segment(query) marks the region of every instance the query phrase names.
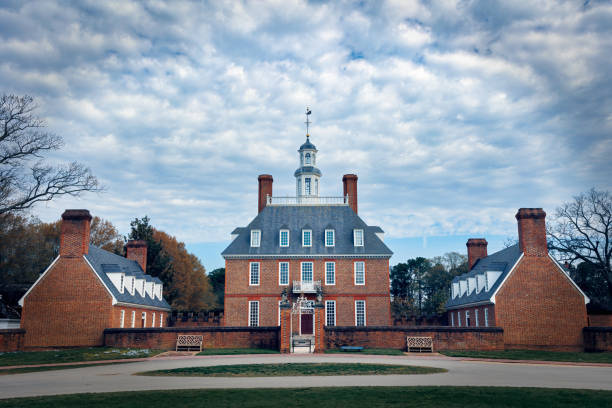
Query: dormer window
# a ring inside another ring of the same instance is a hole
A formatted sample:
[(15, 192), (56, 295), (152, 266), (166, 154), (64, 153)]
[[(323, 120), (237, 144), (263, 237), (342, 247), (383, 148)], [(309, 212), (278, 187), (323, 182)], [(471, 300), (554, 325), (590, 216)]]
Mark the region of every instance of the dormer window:
[(332, 229), (326, 229), (325, 232), (325, 246), (328, 247), (334, 247), (335, 245), (335, 231)]
[(306, 153), (305, 156), (305, 164), (307, 165), (311, 165), (311, 155), (310, 153)]
[(279, 237), (280, 247), (289, 247), (289, 230), (285, 229), (281, 229), (280, 232)]
[(302, 230), (302, 246), (305, 247), (311, 247), (312, 245), (312, 230)]
[(363, 229), (355, 229), (354, 232), (354, 246), (356, 247), (360, 247), (364, 246), (364, 240)]
[(251, 247), (258, 247), (260, 246), (261, 232), (260, 230), (251, 230)]

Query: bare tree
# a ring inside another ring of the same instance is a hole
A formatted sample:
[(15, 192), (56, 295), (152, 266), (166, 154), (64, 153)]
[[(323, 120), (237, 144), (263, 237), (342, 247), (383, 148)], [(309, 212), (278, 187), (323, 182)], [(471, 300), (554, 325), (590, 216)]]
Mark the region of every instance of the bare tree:
[(557, 209), (554, 217), (549, 224), (547, 232), (550, 250), (554, 251), (563, 261), (571, 263), (587, 262), (601, 272), (606, 279), (609, 294), (612, 295), (612, 195), (607, 191), (599, 191), (594, 189), (574, 197), (574, 201), (565, 203)]
[(57, 196), (66, 195), (76, 196), (85, 191), (99, 191), (98, 181), (85, 166), (76, 162), (71, 163), (66, 166), (52, 166), (42, 162), (42, 156), (45, 152), (57, 150), (63, 145), (62, 137), (45, 131), (45, 123), (34, 114), (37, 107), (32, 97), (28, 96), (2, 95), (0, 99), (0, 214), (18, 211), (30, 208), (38, 202), (49, 201)]

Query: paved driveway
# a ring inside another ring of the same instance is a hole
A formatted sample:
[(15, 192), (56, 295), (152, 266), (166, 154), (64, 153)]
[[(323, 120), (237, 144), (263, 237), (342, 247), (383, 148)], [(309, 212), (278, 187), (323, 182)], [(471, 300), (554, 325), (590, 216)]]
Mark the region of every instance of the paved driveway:
[[(432, 355), (424, 357), (398, 356), (333, 355), (260, 355), (238, 356), (209, 356), (177, 358), (162, 358), (139, 362), (103, 366), (0, 376), (0, 398), (76, 393), (174, 389), (219, 388), (268, 388), (346, 386), (410, 386), (421, 385), (545, 387), (550, 388), (576, 388), (612, 390), (612, 367), (566, 366), (538, 364), (506, 363), (467, 361)], [(260, 363), (285, 363), (289, 362), (350, 362), (416, 365), (446, 368), (449, 372), (438, 374), (416, 375), (297, 377), (233, 378), (209, 377), (152, 377), (131, 375), (135, 372), (193, 366)]]

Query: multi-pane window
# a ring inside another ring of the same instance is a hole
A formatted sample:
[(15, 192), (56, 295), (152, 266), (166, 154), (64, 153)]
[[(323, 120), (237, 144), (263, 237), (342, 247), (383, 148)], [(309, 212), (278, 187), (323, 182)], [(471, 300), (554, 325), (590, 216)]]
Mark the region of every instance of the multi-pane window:
[(311, 155), (310, 153), (306, 153), (305, 156), (305, 163), (306, 165), (310, 165), (311, 163)]
[(354, 246), (364, 246), (364, 239), (363, 230), (361, 229), (355, 229), (354, 232)]
[(160, 313), (159, 320), (159, 326), (160, 328), (163, 327), (163, 315), (164, 314)]
[(156, 315), (155, 313), (152, 313), (152, 318), (151, 327), (155, 327)]
[(325, 265), (325, 284), (328, 285), (335, 285), (335, 262), (326, 262)]
[(146, 327), (146, 312), (142, 312), (142, 317), (141, 315), (142, 322), (142, 326), (143, 328)]
[(488, 313), (488, 308), (485, 308), (484, 311), (485, 326), (487, 327), (489, 326)]
[(461, 315), (459, 311), (457, 312), (458, 326), (459, 327), (461, 327)]
[(450, 314), (451, 318), (451, 326), (454, 327), (455, 325), (454, 317), (454, 313), (451, 312)]
[(134, 328), (135, 326), (135, 316), (136, 312), (134, 311), (132, 311), (131, 318), (131, 327)]
[(280, 230), (279, 243), (280, 241), (280, 247), (288, 247), (289, 245), (289, 230)]
[(259, 247), (260, 245), (261, 235), (261, 231), (259, 230), (251, 230), (251, 247)]
[(312, 230), (302, 230), (302, 246), (305, 247), (311, 247), (312, 245)]
[(354, 279), (355, 285), (365, 285), (365, 266), (364, 262), (360, 261), (354, 263)]
[(355, 302), (355, 325), (358, 326), (365, 326), (366, 324), (366, 312), (365, 301), (363, 300), (358, 300), (356, 301)]
[(475, 326), (479, 327), (479, 310), (477, 309), (475, 309)]
[(334, 247), (335, 245), (335, 233), (333, 229), (329, 229), (325, 230), (325, 246), (328, 247)]
[(465, 322), (467, 327), (471, 326), (470, 325), (470, 315), (469, 310), (466, 310), (465, 313)]
[(260, 264), (257, 262), (254, 262), (250, 263), (250, 274), (249, 285), (259, 285), (260, 281)]
[(279, 265), (279, 285), (288, 285), (289, 283), (289, 263), (287, 262), (280, 262)]
[(307, 177), (304, 179), (305, 183), (305, 195), (311, 195), (311, 178)]
[(259, 301), (249, 301), (249, 313), (248, 326), (255, 327), (259, 325)]
[(325, 304), (326, 326), (335, 326), (336, 324), (336, 302), (334, 301), (326, 301)]
[(301, 278), (302, 282), (312, 282), (313, 280), (313, 263), (311, 262), (302, 262), (301, 265)]
[(120, 315), (120, 328), (123, 328), (124, 326), (125, 314), (125, 310), (121, 310)]

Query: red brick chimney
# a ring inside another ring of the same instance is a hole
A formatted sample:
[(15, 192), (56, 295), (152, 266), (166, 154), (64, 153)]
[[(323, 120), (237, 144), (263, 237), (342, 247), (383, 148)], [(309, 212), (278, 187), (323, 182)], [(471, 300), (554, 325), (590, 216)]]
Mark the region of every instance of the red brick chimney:
[(469, 238), (466, 244), (468, 255), (468, 270), (471, 270), (474, 265), (479, 259), (487, 257), (487, 248), (488, 242), (483, 238)]
[(355, 213), (358, 213), (357, 188), (357, 183), (358, 177), (354, 174), (347, 174), (343, 176), (343, 195), (346, 197), (348, 194), (349, 201), (349, 205)]
[(147, 243), (142, 240), (129, 240), (126, 246), (126, 258), (138, 262), (138, 263), (146, 274), (147, 258)]
[(518, 227), (519, 247), (525, 256), (538, 256), (540, 257), (548, 255), (547, 245), (545, 221), (546, 214), (542, 208), (520, 208), (516, 214), (516, 218), (518, 222)]
[(90, 238), (90, 224), (92, 217), (87, 209), (67, 209), (62, 215), (62, 220), (60, 230), (60, 256), (67, 257), (80, 257), (83, 255), (88, 254), (88, 250)]
[(258, 177), (259, 188), (258, 191), (258, 213), (262, 211), (266, 207), (267, 203), (267, 196), (272, 196), (272, 191), (273, 177), (267, 174), (263, 174)]

